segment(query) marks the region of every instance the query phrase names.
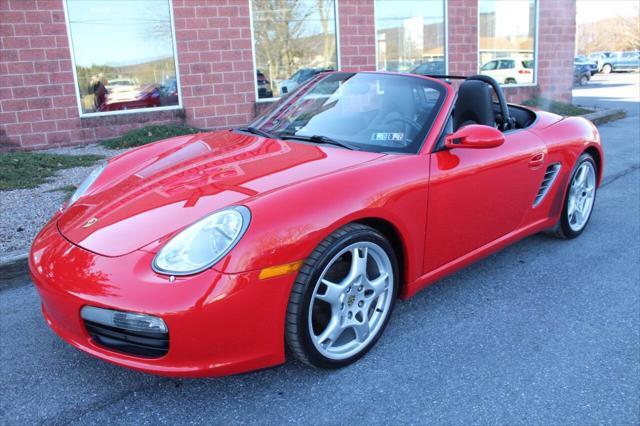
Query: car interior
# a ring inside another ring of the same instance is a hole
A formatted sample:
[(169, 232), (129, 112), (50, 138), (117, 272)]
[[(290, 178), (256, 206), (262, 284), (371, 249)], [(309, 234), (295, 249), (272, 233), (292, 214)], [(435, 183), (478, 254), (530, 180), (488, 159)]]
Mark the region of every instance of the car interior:
[(453, 132), (468, 124), (477, 124), (491, 126), (506, 131), (526, 128), (534, 122), (536, 117), (535, 113), (523, 107), (507, 104), (500, 86), (493, 78), (485, 75), (470, 76), (459, 86), (457, 98), (452, 115), (453, 119)]
[[(465, 79), (459, 87), (456, 102), (436, 147), (436, 151), (444, 149), (444, 139), (446, 135), (450, 134), (464, 126), (472, 124), (486, 125), (497, 128), (505, 132), (527, 128), (535, 122), (536, 114), (529, 109), (515, 105), (507, 104), (499, 84), (489, 76), (482, 75), (467, 78), (459, 77), (461, 79)], [(504, 117), (503, 106), (507, 111), (507, 121)], [(501, 98), (504, 103), (500, 102)]]

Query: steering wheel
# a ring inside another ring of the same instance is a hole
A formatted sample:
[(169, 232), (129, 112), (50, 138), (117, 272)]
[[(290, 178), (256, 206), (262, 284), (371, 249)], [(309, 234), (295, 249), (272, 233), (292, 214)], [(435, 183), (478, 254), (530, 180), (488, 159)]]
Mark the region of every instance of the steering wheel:
[(510, 116), (510, 115), (507, 103), (502, 90), (500, 86), (496, 80), (491, 77), (487, 75), (475, 75), (467, 78), (467, 80), (476, 80), (484, 82), (490, 85), (494, 91), (498, 100), (503, 120), (502, 131), (508, 130), (515, 127), (515, 123)]
[(421, 128), (419, 124), (412, 120), (408, 119), (404, 117), (397, 116), (391, 118), (384, 121), (384, 125), (385, 124), (396, 122), (401, 122), (410, 126), (417, 132), (420, 132)]

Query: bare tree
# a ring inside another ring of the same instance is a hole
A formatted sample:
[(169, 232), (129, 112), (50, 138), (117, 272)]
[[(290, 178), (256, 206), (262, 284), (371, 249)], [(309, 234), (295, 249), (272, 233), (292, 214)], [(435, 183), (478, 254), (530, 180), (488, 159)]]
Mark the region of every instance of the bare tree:
[(633, 16), (608, 18), (578, 25), (576, 35), (577, 51), (581, 54), (587, 54), (596, 51), (613, 51), (640, 50), (640, 16), (636, 12)]

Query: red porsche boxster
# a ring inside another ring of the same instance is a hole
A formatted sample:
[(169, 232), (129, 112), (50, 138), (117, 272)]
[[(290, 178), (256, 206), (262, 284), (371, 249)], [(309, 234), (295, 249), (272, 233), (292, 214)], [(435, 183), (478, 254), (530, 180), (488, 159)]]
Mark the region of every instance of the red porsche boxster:
[(41, 297), (44, 318), (57, 334), (74, 346), (97, 357), (127, 367), (162, 375), (199, 376), (232, 374), (284, 363), (286, 351), (309, 365), (333, 369), (353, 363), (371, 349), (385, 329), (397, 298), (407, 299), (432, 282), (530, 234), (547, 231), (565, 239), (580, 236), (589, 221), (603, 169), (603, 154), (597, 128), (584, 118), (567, 118), (506, 103), (499, 86), (488, 76), (472, 76), (461, 82), (457, 90), (446, 80), (422, 76), (372, 72), (333, 72), (315, 76), (244, 128), (177, 137), (140, 147), (113, 159), (94, 171), (37, 236), (30, 253), (30, 271)]

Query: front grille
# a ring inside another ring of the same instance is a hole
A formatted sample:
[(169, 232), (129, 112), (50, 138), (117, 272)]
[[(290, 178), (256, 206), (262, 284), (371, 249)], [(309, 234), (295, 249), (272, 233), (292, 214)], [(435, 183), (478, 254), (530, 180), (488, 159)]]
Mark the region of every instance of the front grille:
[(150, 333), (138, 331), (134, 331), (118, 327), (115, 327), (83, 319), (86, 328), (89, 334), (95, 343), (108, 349), (125, 354), (148, 358), (157, 358), (167, 354), (169, 347), (169, 333), (155, 332)]

